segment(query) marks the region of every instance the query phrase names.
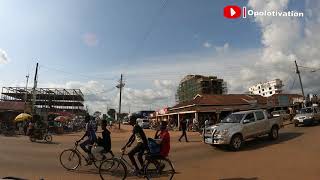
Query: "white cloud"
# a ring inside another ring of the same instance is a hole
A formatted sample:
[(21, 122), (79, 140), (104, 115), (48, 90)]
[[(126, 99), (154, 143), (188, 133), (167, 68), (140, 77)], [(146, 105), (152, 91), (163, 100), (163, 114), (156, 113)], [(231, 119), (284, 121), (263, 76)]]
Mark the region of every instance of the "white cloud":
[[(286, 87), (289, 92), (294, 90), (289, 89), (293, 80), (296, 76), (294, 73), (294, 60), (297, 60), (300, 65), (302, 65), (316, 68), (320, 66), (320, 52), (317, 50), (320, 45), (320, 38), (317, 34), (320, 30), (319, 12), (320, 4), (318, 1), (310, 1), (306, 0), (306, 9), (309, 16), (303, 23), (302, 19), (291, 17), (258, 17), (253, 20), (260, 26), (262, 34), (261, 42), (264, 45), (261, 56), (252, 67), (246, 69), (251, 72), (242, 76), (241, 79), (245, 79), (254, 74), (256, 81), (269, 77), (268, 79), (279, 78), (286, 81)], [(251, 0), (247, 3), (251, 8), (259, 11), (270, 10), (285, 10), (288, 8), (289, 0), (275, 0), (261, 1)], [(315, 80), (320, 78), (320, 73), (310, 73), (310, 71), (302, 71), (302, 79), (307, 93), (314, 92), (319, 92), (320, 82)], [(274, 67), (270, 70), (262, 71), (256, 70), (264, 67)], [(294, 92), (297, 92), (299, 86), (295, 86)]]
[(4, 64), (8, 62), (9, 60), (7, 54), (4, 50), (0, 49), (0, 64)]
[(211, 43), (207, 42), (205, 42), (204, 44), (203, 42), (203, 47), (207, 48), (211, 48), (212, 47)]
[(215, 48), (216, 52), (220, 53), (224, 53), (228, 51), (229, 49), (229, 45), (230, 44), (226, 43), (224, 45), (220, 47), (221, 46), (215, 46)]
[[(124, 73), (126, 81), (126, 86), (123, 92), (123, 111), (127, 111), (130, 106), (132, 111), (151, 108), (152, 109), (167, 105), (173, 105), (174, 101), (174, 97), (178, 83), (186, 74), (192, 74), (215, 75), (227, 81), (228, 87), (230, 93), (242, 93), (246, 91), (248, 87), (255, 83), (272, 79), (279, 78), (283, 80), (285, 84), (285, 90), (291, 92), (300, 93), (297, 79), (293, 90), (290, 89), (296, 76), (293, 61), (297, 60), (299, 64), (310, 67), (320, 68), (320, 37), (318, 34), (320, 31), (320, 1), (310, 1), (305, 4), (308, 14), (303, 23), (300, 18), (258, 17), (253, 21), (257, 23), (261, 31), (261, 38), (262, 48), (239, 50), (230, 48), (229, 44), (227, 43), (220, 47), (214, 47), (210, 44), (217, 51), (210, 54), (183, 54), (171, 56), (150, 58), (143, 64), (136, 64), (126, 68), (116, 70), (112, 73), (117, 74)], [(112, 87), (96, 81), (82, 82), (75, 81), (55, 86), (71, 88), (80, 88), (86, 96), (87, 104), (94, 110), (98, 110), (105, 112), (107, 107), (112, 107), (117, 109), (118, 105), (119, 95), (117, 88), (110, 93), (104, 91)], [(249, 0), (248, 5), (252, 8), (260, 11), (267, 10), (286, 10), (290, 0), (269, 0), (263, 1)], [(302, 68), (301, 73), (306, 92), (316, 92), (320, 93), (319, 89), (320, 85), (320, 71), (313, 73)], [(217, 52), (229, 52), (227, 53), (215, 53)]]
[(93, 47), (99, 44), (97, 43), (99, 42), (96, 34), (92, 33), (85, 33), (82, 38), (84, 43), (88, 46), (91, 47)]

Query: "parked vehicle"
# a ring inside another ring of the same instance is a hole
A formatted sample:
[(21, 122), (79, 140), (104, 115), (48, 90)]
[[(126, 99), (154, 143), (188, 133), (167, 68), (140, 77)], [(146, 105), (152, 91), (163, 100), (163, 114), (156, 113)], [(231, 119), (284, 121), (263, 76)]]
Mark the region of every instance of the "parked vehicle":
[(232, 149), (236, 151), (240, 149), (244, 141), (248, 139), (253, 138), (264, 135), (268, 135), (272, 139), (278, 139), (278, 133), (279, 129), (283, 126), (281, 118), (278, 117), (270, 118), (265, 110), (251, 110), (249, 111), (245, 111), (233, 113), (229, 115), (225, 118), (219, 123), (205, 128), (204, 137), (205, 143), (213, 145), (229, 145)]
[(138, 125), (144, 129), (149, 129), (150, 127), (150, 123), (148, 119), (144, 119), (138, 118), (137, 121)]
[(281, 117), (283, 120), (284, 121), (290, 120), (291, 118), (290, 114), (288, 114), (286, 110), (279, 110), (271, 112), (271, 115), (274, 117)]
[(298, 124), (311, 125), (312, 125), (320, 122), (320, 111), (319, 107), (305, 107), (307, 108), (302, 108), (294, 118), (294, 123), (296, 127), (300, 125)]

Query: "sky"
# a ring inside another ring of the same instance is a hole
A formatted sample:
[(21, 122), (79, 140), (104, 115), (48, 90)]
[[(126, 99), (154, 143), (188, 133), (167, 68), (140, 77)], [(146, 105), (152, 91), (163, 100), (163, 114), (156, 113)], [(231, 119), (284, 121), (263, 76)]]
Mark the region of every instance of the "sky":
[[(91, 111), (98, 110), (104, 112), (109, 108), (117, 108), (119, 96), (116, 86), (122, 73), (126, 84), (123, 92), (123, 111), (134, 111), (148, 109), (158, 109), (175, 104), (175, 92), (180, 80), (187, 74), (215, 75), (227, 81), (229, 93), (244, 93), (252, 84), (277, 78), (283, 79), (285, 92), (300, 93), (293, 60), (298, 60), (299, 65), (309, 67), (300, 70), (306, 93), (320, 93), (319, 83), (320, 71), (311, 73), (312, 68), (320, 70), (320, 37), (318, 33), (320, 29), (320, 3), (316, 0), (228, 0), (222, 1), (204, 0), (200, 1), (194, 0), (81, 0), (57, 1), (37, 0), (22, 1), (14, 0), (0, 0), (0, 86), (25, 86), (27, 74), (30, 74), (29, 87), (33, 85), (33, 79), (36, 63), (39, 62), (39, 87), (80, 88), (85, 95), (86, 103)], [(255, 10), (276, 10), (283, 11), (292, 10), (304, 12), (304, 18), (288, 17), (261, 17), (231, 20), (223, 17), (223, 8), (227, 5), (245, 6)]]

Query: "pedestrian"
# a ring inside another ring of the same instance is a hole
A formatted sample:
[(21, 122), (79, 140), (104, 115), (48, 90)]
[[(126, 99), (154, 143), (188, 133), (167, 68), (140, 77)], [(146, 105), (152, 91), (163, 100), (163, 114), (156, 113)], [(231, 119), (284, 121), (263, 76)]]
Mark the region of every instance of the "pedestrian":
[(28, 127), (29, 121), (25, 121), (24, 124), (23, 128), (24, 132), (25, 137), (27, 134)]
[(22, 135), (23, 133), (23, 122), (19, 122), (18, 127), (19, 135)]
[(186, 142), (189, 142), (187, 138), (187, 133), (186, 135), (187, 127), (187, 120), (182, 120), (181, 122), (181, 126), (182, 134), (179, 139), (179, 142), (181, 142), (181, 140), (184, 136), (185, 138)]

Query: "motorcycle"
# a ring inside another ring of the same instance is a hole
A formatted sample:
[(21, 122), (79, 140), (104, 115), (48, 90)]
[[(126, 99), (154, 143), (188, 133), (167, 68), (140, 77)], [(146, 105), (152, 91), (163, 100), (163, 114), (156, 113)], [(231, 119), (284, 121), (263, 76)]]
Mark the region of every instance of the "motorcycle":
[(48, 143), (52, 142), (52, 135), (47, 133), (47, 132), (43, 133), (32, 133), (29, 137), (31, 142), (36, 142), (38, 140), (44, 140)]

